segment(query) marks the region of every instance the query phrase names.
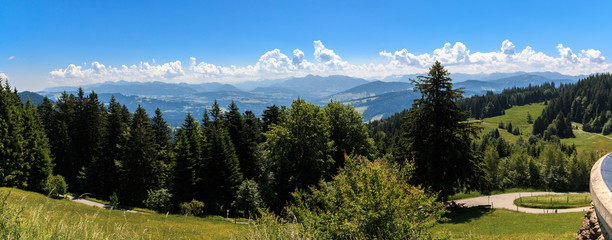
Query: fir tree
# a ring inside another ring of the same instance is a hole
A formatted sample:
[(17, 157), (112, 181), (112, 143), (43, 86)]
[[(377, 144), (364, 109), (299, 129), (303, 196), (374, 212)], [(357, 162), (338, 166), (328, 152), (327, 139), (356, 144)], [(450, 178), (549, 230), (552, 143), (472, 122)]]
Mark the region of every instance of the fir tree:
[(134, 113), (130, 129), (129, 138), (127, 142), (124, 157), (121, 162), (121, 175), (122, 189), (120, 198), (124, 202), (132, 205), (137, 204), (141, 204), (147, 196), (147, 190), (152, 189), (156, 189), (161, 186), (155, 180), (160, 172), (155, 163), (156, 159), (155, 144), (154, 135), (150, 120), (144, 109), (140, 105)]
[(480, 128), (471, 123), (461, 121), (466, 114), (456, 103), (461, 97), (462, 91), (453, 88), (449, 74), (440, 63), (436, 62), (430, 69), (428, 76), (419, 76), (417, 80), (413, 80), (417, 90), (422, 94), (421, 99), (415, 99), (412, 108), (409, 112), (405, 123), (401, 126), (405, 131), (401, 139), (398, 157), (400, 162), (414, 159), (416, 166), (415, 181), (429, 187), (433, 191), (440, 191), (440, 197), (443, 199), (454, 193), (456, 189), (477, 189), (481, 183), (480, 178), (485, 175), (481, 158), (470, 145), (471, 139), (477, 137)]

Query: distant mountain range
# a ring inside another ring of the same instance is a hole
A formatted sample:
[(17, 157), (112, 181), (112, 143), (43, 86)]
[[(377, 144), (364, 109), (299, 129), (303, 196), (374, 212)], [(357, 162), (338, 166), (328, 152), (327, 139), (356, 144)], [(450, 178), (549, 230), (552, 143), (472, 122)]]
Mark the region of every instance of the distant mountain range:
[[(179, 126), (187, 112), (191, 112), (194, 116), (201, 116), (205, 108), (210, 106), (215, 99), (223, 107), (227, 106), (234, 100), (242, 111), (249, 110), (259, 116), (268, 105), (290, 105), (291, 101), (299, 97), (322, 106), (334, 100), (353, 105), (363, 116), (365, 121), (380, 119), (410, 107), (413, 99), (421, 96), (413, 90), (413, 85), (408, 79), (415, 79), (418, 75), (407, 75), (391, 76), (379, 81), (369, 81), (364, 79), (338, 75), (324, 77), (309, 75), (304, 77), (246, 82), (233, 84), (211, 83), (200, 84), (152, 82), (129, 82), (125, 81), (109, 82), (80, 86), (87, 92), (94, 91), (98, 93), (101, 100), (107, 103), (111, 95), (115, 95), (118, 101), (133, 111), (140, 103), (150, 114), (158, 107), (162, 110), (167, 121), (172, 125)], [(565, 83), (572, 83), (584, 76), (569, 76), (551, 72), (543, 72), (533, 73), (517, 72), (511, 73), (477, 74), (451, 74), (455, 88), (463, 88), (466, 96), (485, 94), (488, 91), (500, 92), (506, 88), (539, 85), (546, 82)], [(33, 103), (37, 104), (42, 101), (42, 96), (47, 96), (54, 100), (63, 92), (77, 92), (78, 86), (65, 86), (48, 88), (37, 93), (24, 92), (19, 94), (24, 98), (30, 97)], [(40, 94), (40, 98), (35, 97)]]

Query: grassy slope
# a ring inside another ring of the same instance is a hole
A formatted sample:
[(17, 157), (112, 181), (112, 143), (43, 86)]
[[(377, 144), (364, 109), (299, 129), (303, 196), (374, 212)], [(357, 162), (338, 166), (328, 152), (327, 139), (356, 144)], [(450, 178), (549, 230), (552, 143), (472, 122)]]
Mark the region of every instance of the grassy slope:
[[(517, 141), (518, 137), (521, 136), (525, 141), (531, 135), (532, 129), (532, 124), (527, 123), (527, 112), (529, 112), (533, 120), (540, 116), (545, 106), (543, 103), (536, 103), (522, 106), (516, 106), (506, 110), (504, 115), (483, 119), (481, 126), (485, 129), (480, 133), (483, 135), (496, 128), (500, 122), (509, 123), (507, 122), (512, 122), (513, 128), (519, 127), (521, 134), (516, 136), (509, 133), (504, 129), (498, 129), (501, 136), (509, 142), (513, 143)], [(606, 138), (599, 134), (586, 132), (574, 129), (575, 138), (561, 139), (561, 142), (565, 144), (575, 144), (578, 151), (579, 155), (589, 152), (604, 151), (612, 151), (612, 139)], [(581, 129), (581, 124), (573, 123), (580, 127)]]
[(433, 231), (445, 231), (449, 233), (452, 239), (574, 239), (578, 229), (582, 223), (585, 212), (550, 214), (537, 214), (519, 213), (506, 210), (474, 209), (460, 209), (455, 212), (447, 215), (450, 220), (449, 222), (440, 224), (435, 227)]
[(4, 194), (11, 191), (8, 203), (11, 208), (23, 208), (22, 218), (26, 224), (37, 225), (39, 230), (44, 232), (43, 236), (61, 235), (76, 239), (228, 239), (232, 233), (239, 233), (247, 226), (233, 224), (218, 216), (202, 218), (173, 215), (133, 213), (128, 213), (120, 211), (111, 211), (88, 206), (67, 200), (50, 199), (43, 195), (16, 189), (0, 188), (0, 193)]
[(484, 129), (480, 134), (486, 134), (491, 130), (497, 128), (500, 122), (506, 124), (511, 121), (513, 128), (519, 128), (521, 134), (518, 136), (511, 134), (505, 129), (499, 129), (500, 135), (505, 139), (510, 142), (514, 143), (521, 135), (525, 141), (531, 135), (532, 131), (532, 124), (527, 123), (527, 113), (529, 113), (534, 121), (540, 116), (545, 106), (543, 103), (535, 103), (522, 106), (516, 106), (506, 110), (504, 115), (487, 118), (482, 120)]

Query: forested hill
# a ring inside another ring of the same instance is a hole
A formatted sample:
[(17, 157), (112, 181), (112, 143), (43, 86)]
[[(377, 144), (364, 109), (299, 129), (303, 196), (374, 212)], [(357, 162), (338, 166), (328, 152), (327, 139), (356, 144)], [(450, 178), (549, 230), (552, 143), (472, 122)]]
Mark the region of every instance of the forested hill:
[(574, 122), (583, 123), (583, 131), (602, 133), (605, 135), (612, 133), (612, 74), (606, 73), (593, 75), (583, 79), (576, 83), (560, 90), (558, 98), (550, 101), (540, 117), (535, 120), (533, 130), (534, 134), (544, 134), (548, 130), (548, 126), (556, 119), (560, 117), (565, 117)]
[[(541, 85), (534, 86), (530, 85), (523, 87), (513, 87), (508, 89), (504, 89), (501, 93), (496, 94), (491, 91), (484, 95), (477, 95), (459, 100), (458, 103), (462, 110), (467, 112), (465, 119), (471, 118), (480, 119), (496, 116), (503, 115), (505, 110), (515, 106), (520, 106), (533, 103), (548, 101), (557, 98), (564, 89), (568, 88), (572, 84), (560, 84), (558, 88), (554, 82), (550, 83), (546, 82)], [(403, 118), (407, 112), (408, 108), (404, 111), (394, 114), (383, 120), (373, 121), (368, 124), (369, 134), (375, 139), (379, 149), (387, 149), (395, 143), (401, 134), (401, 126), (403, 122)]]

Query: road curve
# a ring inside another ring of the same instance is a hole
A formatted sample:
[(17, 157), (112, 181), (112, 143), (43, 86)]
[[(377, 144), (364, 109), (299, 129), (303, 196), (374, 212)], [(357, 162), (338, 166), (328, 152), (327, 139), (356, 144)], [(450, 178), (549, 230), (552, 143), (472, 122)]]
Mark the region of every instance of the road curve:
[(472, 207), (484, 205), (492, 205), (492, 208), (506, 209), (511, 210), (528, 213), (540, 214), (547, 213), (554, 213), (579, 212), (588, 210), (589, 206), (581, 207), (577, 208), (561, 209), (542, 209), (530, 208), (518, 207), (514, 204), (514, 200), (521, 197), (531, 196), (546, 195), (570, 194), (574, 194), (589, 193), (587, 192), (520, 192), (516, 193), (509, 193), (496, 195), (486, 196), (457, 200), (453, 201), (458, 205), (466, 207)]

